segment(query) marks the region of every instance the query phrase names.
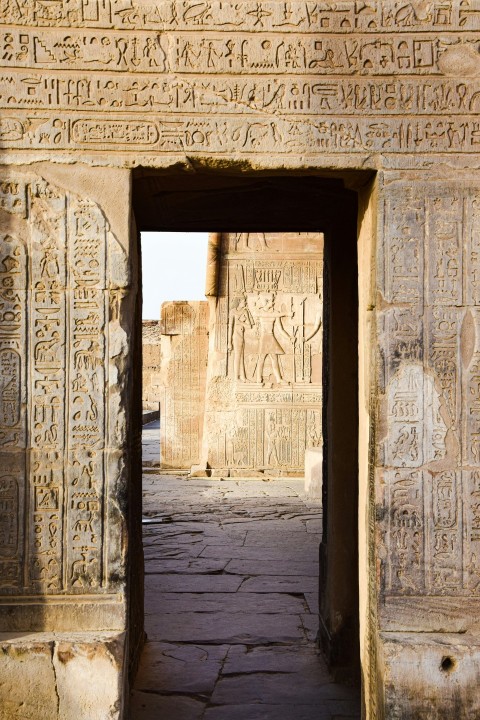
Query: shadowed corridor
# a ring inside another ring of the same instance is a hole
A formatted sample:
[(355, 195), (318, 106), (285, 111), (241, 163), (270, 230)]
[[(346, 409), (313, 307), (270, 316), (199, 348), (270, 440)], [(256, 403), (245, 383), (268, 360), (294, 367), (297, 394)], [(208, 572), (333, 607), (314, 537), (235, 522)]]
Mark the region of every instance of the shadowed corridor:
[(334, 720), (353, 720), (359, 717), (359, 699), (354, 688), (334, 683), (316, 646), (318, 615), (318, 551), (321, 527), (321, 508), (302, 497), (303, 478), (265, 480), (257, 478), (193, 478), (161, 471), (152, 466), (158, 453), (159, 422), (143, 427), (144, 478), (143, 485), (143, 538), (145, 554), (145, 627), (147, 638), (132, 696), (131, 720)]

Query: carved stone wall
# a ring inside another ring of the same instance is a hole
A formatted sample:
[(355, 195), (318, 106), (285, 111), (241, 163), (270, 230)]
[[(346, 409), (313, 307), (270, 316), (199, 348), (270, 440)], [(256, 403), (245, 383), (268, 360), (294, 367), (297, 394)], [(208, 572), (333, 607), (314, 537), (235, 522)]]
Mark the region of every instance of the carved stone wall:
[[(35, 652), (45, 655), (46, 678), (52, 672), (57, 650), (45, 631), (77, 632), (78, 645), (70, 650), (72, 659), (82, 665), (81, 655), (90, 653), (93, 665), (102, 655), (103, 642), (117, 649), (107, 662), (117, 685), (111, 689), (121, 709), (126, 621), (126, 579), (125, 548), (120, 538), (126, 531), (122, 494), (129, 480), (129, 469), (122, 456), (128, 438), (126, 417), (128, 337), (125, 328), (125, 300), (131, 280), (126, 255), (100, 205), (87, 197), (68, 191), (34, 172), (2, 171), (0, 190), (0, 631), (42, 631), (17, 648), (24, 658), (25, 678), (35, 671)], [(0, 706), (9, 708), (6, 717), (16, 717), (22, 705), (26, 714), (38, 712), (57, 718), (56, 711), (41, 699), (50, 695), (48, 684), (36, 700), (25, 683), (23, 701), (9, 689), (18, 655), (13, 637), (2, 636), (6, 642), (2, 651), (6, 665), (0, 663)], [(119, 372), (126, 380), (118, 385)], [(60, 694), (68, 692), (61, 682)]]
[(206, 410), (206, 443), (208, 467), (222, 472), (244, 474), (252, 470), (276, 474), (283, 472), (303, 472), (305, 449), (321, 444), (322, 361), (322, 332), (323, 234), (303, 233), (257, 233), (223, 233), (219, 261), (218, 295), (214, 301)]
[(0, 81), (0, 107), (5, 111), (0, 127), (2, 146), (13, 150), (28, 147), (33, 157), (45, 156), (50, 149), (65, 156), (81, 149), (91, 161), (107, 150), (115, 155), (115, 162), (161, 166), (165, 156), (204, 155), (282, 156), (294, 164), (303, 164), (295, 157), (307, 150), (310, 155), (392, 153), (476, 153), (478, 149), (478, 53), (480, 10), (476, 0), (417, 2), (317, 3), (306, 0), (255, 2), (201, 2), (121, 0), (59, 0), (37, 4), (5, 0), (1, 7), (2, 22), (6, 25), (2, 40), (2, 63), (5, 69)]
[[(112, 181), (112, 168), (131, 169), (134, 181), (145, 167), (194, 173), (208, 167), (211, 175), (334, 174), (360, 193), (360, 456), (359, 511), (361, 655), (367, 718), (478, 717), (478, 693), (471, 692), (480, 667), (478, 615), (478, 478), (480, 450), (478, 414), (478, 153), (480, 146), (480, 4), (478, 0), (368, 0), (364, 2), (143, 0), (52, 0), (48, 2), (0, 2), (0, 143), (3, 162), (11, 168), (1, 180), (0, 319), (0, 617), (5, 630), (104, 628), (124, 630), (126, 550), (136, 538), (126, 534), (125, 490), (132, 454), (126, 438), (134, 413), (123, 401), (132, 389), (127, 358), (134, 344), (133, 312), (120, 245), (119, 216), (130, 212), (129, 188)], [(219, 354), (209, 372), (208, 402), (230, 414), (239, 394), (232, 439), (210, 443), (212, 463), (268, 465), (281, 454), (282, 427), (296, 433), (292, 410), (270, 399), (300, 393), (297, 354), (279, 332), (280, 314), (298, 313), (295, 290), (245, 286), (246, 308), (235, 275), (223, 283), (214, 324), (226, 344), (235, 317), (250, 316), (269, 351), (257, 380), (274, 387), (255, 386), (255, 351), (244, 352), (246, 381), (235, 376), (235, 351)], [(244, 437), (254, 427), (270, 433), (270, 455), (265, 445), (245, 460)], [(245, 402), (252, 392), (270, 415)], [(247, 248), (244, 259), (262, 252)], [(272, 356), (280, 359), (276, 378)], [(306, 402), (304, 413), (319, 412)], [(290, 456), (283, 467), (297, 467)], [(47, 708), (39, 717), (56, 717)], [(295, 383), (283, 388), (284, 375)]]
[(93, 201), (62, 190), (38, 176), (15, 173), (0, 184), (1, 229), (0, 258), (0, 454), (2, 511), (0, 517), (0, 594), (19, 604), (27, 595), (61, 597), (63, 593), (107, 596), (118, 591), (117, 577), (121, 560), (118, 551), (106, 552), (112, 517), (107, 502), (112, 481), (108, 450), (122, 439), (114, 402), (119, 391), (108, 392), (117, 360), (114, 349), (122, 339), (119, 312), (123, 288), (127, 286), (128, 274), (125, 256), (100, 208)]
[(201, 450), (205, 405), (205, 388), (207, 368), (208, 342), (208, 303), (204, 301), (194, 302), (173, 301), (163, 303), (161, 310), (162, 362), (160, 379), (161, 387), (161, 466), (165, 468), (188, 469), (199, 463)]
[(142, 384), (142, 404), (144, 409), (153, 410), (158, 410), (160, 401), (161, 390), (160, 390), (161, 342), (161, 326), (159, 320), (144, 320), (142, 324), (142, 355), (143, 361)]
[[(381, 247), (379, 266), (379, 288), (384, 305), (379, 315), (381, 429), (377, 473), (377, 501), (383, 521), (378, 525), (376, 542), (383, 595), (379, 607), (381, 629), (391, 633), (409, 629), (438, 634), (445, 627), (470, 633), (477, 626), (480, 602), (480, 456), (479, 427), (480, 409), (478, 381), (480, 324), (479, 248), (480, 190), (467, 181), (421, 183), (417, 177), (408, 184), (392, 181), (386, 194), (384, 217), (385, 244)], [(472, 662), (471, 649), (461, 643), (444, 654), (468, 673)], [(404, 686), (405, 668), (396, 668), (396, 660), (387, 641), (390, 672)], [(393, 716), (403, 701), (394, 690), (388, 705)], [(427, 663), (432, 661), (433, 645), (418, 648)], [(429, 712), (425, 698), (418, 703), (425, 713)], [(441, 684), (441, 692), (447, 693), (446, 678)]]

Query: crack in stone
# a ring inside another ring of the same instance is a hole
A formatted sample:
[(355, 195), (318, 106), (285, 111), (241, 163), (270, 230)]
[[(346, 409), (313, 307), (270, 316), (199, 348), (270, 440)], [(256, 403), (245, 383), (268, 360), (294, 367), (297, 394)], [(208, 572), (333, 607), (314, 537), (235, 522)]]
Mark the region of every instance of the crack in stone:
[(60, 697), (58, 691), (58, 682), (57, 671), (55, 663), (55, 652), (57, 647), (57, 643), (53, 642), (51, 646), (51, 658), (52, 666), (54, 677), (54, 689), (57, 703), (57, 707), (55, 717), (59, 718), (60, 706)]

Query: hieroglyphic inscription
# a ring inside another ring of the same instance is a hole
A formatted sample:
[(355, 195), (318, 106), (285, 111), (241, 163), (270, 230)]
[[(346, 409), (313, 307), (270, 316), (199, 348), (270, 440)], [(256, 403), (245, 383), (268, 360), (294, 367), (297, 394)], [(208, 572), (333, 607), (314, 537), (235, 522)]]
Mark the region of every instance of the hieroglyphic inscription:
[(200, 72), (204, 74), (261, 74), (276, 73), (288, 75), (353, 75), (364, 74), (369, 76), (416, 75), (446, 75), (452, 48), (462, 43), (466, 53), (474, 60), (478, 45), (478, 36), (466, 33), (459, 35), (432, 35), (419, 38), (418, 34), (385, 35), (382, 39), (367, 37), (296, 35), (286, 37), (280, 33), (273, 34), (262, 31), (251, 33), (213, 33), (183, 34), (173, 31), (159, 34), (140, 31), (136, 33), (100, 32), (93, 30), (74, 30), (42, 29), (26, 35), (22, 29), (12, 28), (0, 35), (3, 65), (6, 69), (23, 67), (49, 69), (72, 68), (79, 70), (106, 70), (160, 73), (166, 71), (183, 73)]
[(322, 234), (253, 232), (223, 234), (219, 290), (214, 328), (215, 359), (211, 363), (207, 399), (207, 427), (208, 462), (210, 467), (231, 469), (239, 472), (248, 468), (262, 471), (303, 470), (305, 448), (321, 444), (321, 383), (323, 240)]
[(105, 417), (104, 389), (105, 385), (106, 328), (106, 267), (107, 231), (104, 218), (98, 207), (91, 201), (70, 202), (68, 210), (68, 225), (71, 229), (69, 266), (75, 269), (72, 278), (73, 287), (70, 296), (70, 376), (73, 380), (69, 405), (69, 470), (67, 478), (69, 515), (68, 544), (69, 553), (67, 582), (69, 588), (80, 591), (97, 587), (102, 583), (102, 562), (104, 477)]
[(200, 461), (205, 405), (205, 390), (208, 348), (208, 304), (204, 302), (167, 302), (162, 305), (161, 327), (162, 339), (162, 362), (160, 380), (163, 390), (160, 403), (161, 415), (161, 463), (163, 467), (189, 468)]
[(476, 595), (480, 593), (478, 550), (479, 486), (476, 468), (480, 466), (480, 322), (476, 285), (478, 226), (472, 219), (478, 217), (478, 190), (468, 188), (454, 188), (442, 183), (432, 184), (419, 194), (412, 186), (392, 189), (385, 209), (386, 241), (382, 279), (388, 305), (382, 313), (385, 347), (383, 378), (386, 393), (385, 416), (387, 435), (385, 442), (385, 462), (391, 469), (386, 474), (389, 524), (388, 591), (393, 594)]
[(456, 152), (477, 153), (480, 146), (480, 122), (456, 117), (402, 119), (381, 117), (374, 119), (366, 117), (355, 119), (348, 115), (332, 119), (305, 118), (300, 120), (279, 117), (272, 120), (262, 115), (249, 117), (165, 116), (160, 120), (146, 120), (134, 115), (124, 115), (108, 120), (103, 116), (78, 117), (70, 113), (47, 115), (39, 112), (33, 124), (31, 114), (17, 111), (2, 118), (0, 125), (0, 141), (6, 146), (19, 149), (27, 145), (32, 149), (88, 149), (103, 152), (105, 147), (111, 146), (113, 150), (131, 151), (133, 147), (150, 152), (193, 152), (224, 153), (226, 147), (235, 152), (275, 153), (294, 155), (305, 151), (312, 152), (384, 152), (388, 153), (415, 152)]
[(1, 11), (5, 23), (36, 26), (52, 25), (74, 27), (81, 26), (163, 30), (174, 28), (181, 30), (222, 30), (228, 32), (235, 30), (262, 30), (289, 33), (350, 33), (354, 30), (371, 34), (392, 30), (397, 32), (454, 30), (476, 28), (480, 14), (479, 0), (465, 0), (459, 3), (448, 0), (437, 0), (427, 3), (416, 3), (400, 0), (386, 3), (374, 0), (362, 3), (324, 1), (294, 0), (281, 1), (269, 0), (260, 4), (254, 0), (239, 2), (214, 0), (207, 2), (195, 0), (160, 0), (156, 3), (137, 0), (78, 0), (74, 5), (66, 0), (52, 0), (47, 3), (35, 4), (4, 0)]
[(64, 494), (66, 376), (65, 348), (67, 344), (66, 303), (68, 282), (67, 277), (66, 196), (45, 182), (39, 181), (30, 186), (31, 247), (30, 258), (30, 273), (33, 280), (30, 316), (30, 336), (33, 341), (30, 355), (32, 408), (30, 419), (32, 449), (30, 517), (30, 581), (37, 592), (55, 592), (62, 589), (63, 541), (64, 518), (62, 510)]
[(103, 214), (93, 202), (62, 191), (36, 176), (28, 176), (0, 183), (0, 222), (8, 226), (10, 214), (17, 215), (16, 233), (1, 236), (0, 255), (0, 564), (0, 589), (7, 594), (23, 588), (26, 594), (56, 594), (66, 592), (90, 593), (105, 587), (104, 553), (106, 548), (104, 450), (107, 445), (106, 412), (109, 394), (105, 392), (108, 368), (108, 301), (106, 269), (108, 247), (115, 243)]
[(120, 2), (57, 2), (26, 4), (5, 0), (0, 11), (5, 26), (0, 36), (0, 56), (4, 71), (0, 78), (0, 107), (10, 111), (0, 121), (0, 139), (4, 146), (42, 150), (90, 149), (91, 154), (108, 144), (127, 154), (152, 151), (174, 153), (241, 153), (412, 152), (477, 153), (480, 140), (480, 126), (476, 117), (480, 102), (478, 25), (480, 13), (476, 0), (455, 2), (406, 3), (212, 2), (165, 2), (152, 4)]
[(461, 496), (462, 490), (460, 473), (452, 470), (438, 473), (433, 473), (425, 478), (431, 494), (431, 510), (429, 528), (429, 562), (426, 569), (427, 582), (432, 593), (445, 595), (456, 594), (463, 584), (462, 569), (463, 518), (461, 511)]
[(480, 87), (474, 79), (464, 82), (456, 80), (435, 78), (406, 80), (392, 77), (387, 80), (326, 78), (322, 79), (260, 76), (208, 77), (200, 75), (156, 74), (153, 78), (144, 73), (134, 77), (105, 72), (96, 77), (90, 73), (58, 74), (39, 71), (33, 77), (30, 71), (20, 72), (5, 72), (0, 78), (0, 106), (4, 109), (43, 109), (100, 112), (108, 109), (110, 115), (120, 112), (140, 111), (144, 116), (150, 113), (186, 113), (191, 112), (224, 114), (247, 113), (263, 113), (289, 115), (354, 115), (360, 111), (378, 115), (477, 115), (480, 108)]
[[(25, 408), (27, 392), (26, 386), (27, 368), (25, 353), (27, 330), (27, 257), (23, 240), (11, 234), (0, 234), (0, 478), (0, 575), (6, 588), (19, 588), (22, 581), (22, 570), (21, 557), (23, 550), (23, 539), (19, 532), (24, 520), (24, 497), (26, 462), (25, 450), (27, 433)], [(22, 215), (26, 211), (21, 183), (4, 183), (0, 206)]]
[(425, 521), (424, 514), (423, 481), (422, 473), (418, 471), (395, 471), (389, 474), (388, 483), (389, 491), (388, 502), (390, 520), (388, 530), (389, 551), (390, 555), (388, 582), (390, 592), (421, 594), (424, 590), (424, 529)]

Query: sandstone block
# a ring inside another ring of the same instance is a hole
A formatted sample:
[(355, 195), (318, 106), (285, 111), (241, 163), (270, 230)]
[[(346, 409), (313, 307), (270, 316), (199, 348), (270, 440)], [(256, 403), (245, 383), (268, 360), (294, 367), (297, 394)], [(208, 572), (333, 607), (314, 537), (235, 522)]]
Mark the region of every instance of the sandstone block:
[(102, 633), (96, 634), (74, 633), (64, 634), (43, 633), (15, 635), (2, 633), (0, 637), (0, 720), (92, 720), (118, 720), (122, 718), (124, 689), (126, 681), (124, 666), (125, 635), (121, 633)]
[(399, 720), (443, 720), (448, 717), (460, 720), (469, 720), (480, 716), (480, 695), (478, 691), (478, 679), (480, 672), (480, 645), (477, 638), (468, 634), (408, 633), (382, 633), (380, 639), (379, 674), (379, 687), (381, 691), (380, 703), (384, 710), (384, 717)]

